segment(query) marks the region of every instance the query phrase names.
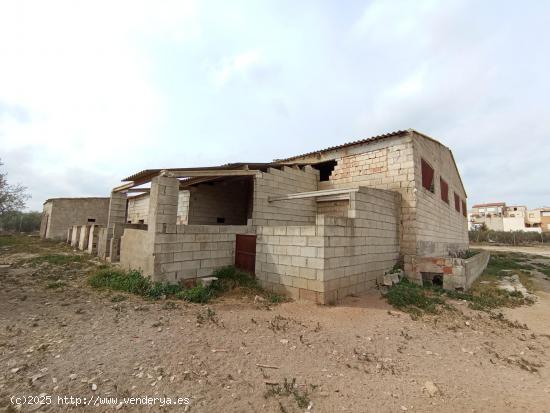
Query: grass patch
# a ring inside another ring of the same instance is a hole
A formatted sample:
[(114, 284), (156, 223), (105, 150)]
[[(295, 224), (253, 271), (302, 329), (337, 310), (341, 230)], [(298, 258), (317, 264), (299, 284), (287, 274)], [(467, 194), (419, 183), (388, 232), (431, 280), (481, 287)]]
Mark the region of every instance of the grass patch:
[(153, 299), (158, 299), (163, 296), (170, 297), (196, 303), (206, 303), (211, 299), (230, 291), (238, 289), (247, 292), (265, 296), (270, 303), (282, 303), (287, 298), (272, 294), (266, 293), (253, 277), (232, 267), (224, 267), (214, 272), (213, 276), (219, 278), (209, 286), (198, 285), (186, 289), (178, 284), (171, 284), (151, 281), (136, 270), (124, 271), (110, 267), (100, 267), (89, 279), (89, 284), (95, 288), (105, 288), (117, 291), (123, 291)]
[(4, 247), (23, 244), (23, 239), (24, 238), (10, 235), (3, 235), (1, 236), (0, 237), (0, 247)]
[(29, 261), (32, 265), (36, 266), (44, 263), (48, 263), (52, 265), (60, 266), (65, 265), (72, 263), (80, 263), (84, 261), (84, 257), (80, 255), (76, 255), (72, 254), (71, 255), (61, 254), (46, 254), (30, 259)]
[(99, 270), (89, 278), (89, 284), (95, 288), (106, 288), (117, 291), (123, 291), (138, 295), (152, 299), (159, 299), (162, 295), (171, 296), (180, 292), (183, 288), (179, 285), (175, 285), (156, 282), (152, 282), (148, 279), (142, 276), (140, 272), (135, 270), (125, 271), (112, 268), (104, 268)]
[(469, 302), (469, 307), (476, 310), (487, 311), (502, 307), (516, 307), (525, 304), (526, 302), (523, 296), (520, 292), (510, 292), (497, 288), (496, 284), (492, 283), (488, 284), (481, 283), (481, 281), (487, 281), (482, 278), (472, 286), (469, 293), (463, 293), (448, 291), (445, 294), (449, 297), (455, 299), (461, 299)]
[[(490, 275), (495, 271), (490, 269), (489, 274), (485, 274), (476, 281), (468, 293), (451, 290), (446, 290), (436, 286), (420, 286), (406, 279), (390, 288), (385, 296), (389, 304), (414, 316), (420, 316), (425, 313), (436, 313), (443, 309), (452, 308), (446, 303), (446, 299), (461, 300), (467, 301), (471, 309), (486, 311), (501, 307), (515, 307), (530, 303), (521, 292), (510, 292), (497, 288), (497, 276)], [(532, 282), (527, 274), (519, 271), (518, 274), (522, 283), (528, 290), (532, 290)]]
[(488, 264), (483, 274), (485, 275), (499, 277), (502, 270), (532, 270), (536, 268), (530, 264), (525, 264), (517, 260), (523, 258), (520, 254), (514, 253), (508, 254), (496, 253), (492, 253)]
[(389, 304), (399, 309), (410, 313), (414, 315), (419, 315), (424, 312), (431, 313), (438, 313), (438, 306), (439, 306), (444, 304), (444, 300), (437, 294), (433, 288), (426, 288), (418, 285), (404, 278), (402, 281), (390, 288), (388, 292), (385, 296)]
[(271, 303), (275, 304), (279, 304), (284, 302), (288, 302), (289, 301), (288, 297), (272, 293), (269, 293), (267, 296), (267, 300)]
[(175, 295), (176, 298), (185, 300), (190, 302), (199, 303), (206, 303), (214, 296), (214, 292), (211, 288), (205, 287), (202, 285), (198, 285), (188, 289), (183, 290), (179, 292)]
[(452, 258), (468, 259), (480, 253), (480, 250), (473, 250), (467, 249), (469, 250), (462, 250), (450, 253), (449, 254)]
[(542, 263), (537, 263), (533, 264), (537, 267), (536, 269), (540, 272), (547, 276), (550, 276), (550, 265)]

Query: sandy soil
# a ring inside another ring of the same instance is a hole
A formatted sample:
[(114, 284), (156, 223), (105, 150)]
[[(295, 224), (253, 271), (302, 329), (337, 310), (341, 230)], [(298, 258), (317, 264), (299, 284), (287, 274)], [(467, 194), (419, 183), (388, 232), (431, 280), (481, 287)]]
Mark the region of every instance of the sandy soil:
[[(85, 269), (78, 263), (60, 269), (45, 266), (14, 268), (0, 280), (0, 410), (17, 411), (9, 402), (12, 395), (54, 395), (53, 404), (39, 407), (40, 412), (74, 411), (237, 412), (516, 412), (542, 412), (550, 410), (550, 337), (544, 315), (550, 308), (550, 294), (541, 294), (537, 309), (540, 321), (524, 315), (527, 307), (505, 311), (508, 318), (528, 322), (528, 328), (491, 317), (486, 313), (469, 310), (464, 303), (456, 303), (457, 312), (411, 320), (409, 315), (391, 309), (377, 292), (360, 297), (352, 297), (338, 306), (328, 307), (302, 302), (292, 302), (270, 307), (249, 297), (235, 296), (217, 300), (207, 306), (168, 301), (148, 301), (128, 294), (123, 302), (113, 302), (116, 293), (93, 290), (85, 284)], [(130, 406), (117, 403), (111, 406), (87, 407), (61, 406), (57, 404), (57, 395), (86, 397), (161, 396), (191, 398), (190, 406)], [(298, 383), (297, 397), (277, 390), (273, 383), (282, 383), (286, 379)], [(62, 288), (46, 288), (56, 278), (67, 284)], [(14, 261), (9, 251), (2, 251), (0, 261)], [(33, 411), (37, 406), (24, 406), (19, 411)]]

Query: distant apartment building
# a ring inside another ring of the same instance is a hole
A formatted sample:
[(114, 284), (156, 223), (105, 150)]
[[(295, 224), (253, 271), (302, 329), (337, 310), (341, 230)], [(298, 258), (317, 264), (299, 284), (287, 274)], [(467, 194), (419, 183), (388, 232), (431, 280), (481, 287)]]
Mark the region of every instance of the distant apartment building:
[(528, 211), (528, 223), (541, 228), (542, 232), (550, 232), (550, 207), (545, 207), (536, 209)]
[(533, 210), (528, 210), (527, 206), (517, 205), (508, 205), (504, 202), (497, 202), (495, 203), (490, 203), (474, 205), (468, 215), (468, 226), (469, 230), (478, 229), (484, 226), (488, 229), (496, 231), (513, 231), (544, 232), (550, 231), (550, 208), (541, 208)]

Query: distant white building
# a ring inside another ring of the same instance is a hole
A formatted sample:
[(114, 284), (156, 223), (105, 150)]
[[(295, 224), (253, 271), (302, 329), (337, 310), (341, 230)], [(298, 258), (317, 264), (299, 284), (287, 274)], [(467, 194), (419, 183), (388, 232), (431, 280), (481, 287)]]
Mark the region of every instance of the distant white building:
[(507, 206), (505, 202), (498, 202), (496, 203), (490, 203), (474, 205), (468, 215), (468, 226), (470, 230), (474, 229), (478, 229), (485, 225), (488, 229), (496, 231), (511, 231), (542, 232), (541, 223), (541, 215), (540, 211), (528, 211), (527, 206), (515, 205)]

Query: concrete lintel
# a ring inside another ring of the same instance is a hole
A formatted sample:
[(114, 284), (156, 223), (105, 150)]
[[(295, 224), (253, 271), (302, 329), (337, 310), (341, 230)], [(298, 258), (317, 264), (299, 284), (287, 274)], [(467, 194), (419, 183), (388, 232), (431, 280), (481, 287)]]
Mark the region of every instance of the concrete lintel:
[(278, 196), (272, 196), (268, 197), (268, 201), (270, 202), (286, 200), (297, 199), (313, 198), (334, 196), (339, 195), (348, 195), (348, 200), (350, 193), (358, 192), (360, 188), (352, 188), (348, 189), (336, 189), (322, 190), (309, 192), (295, 193)]

